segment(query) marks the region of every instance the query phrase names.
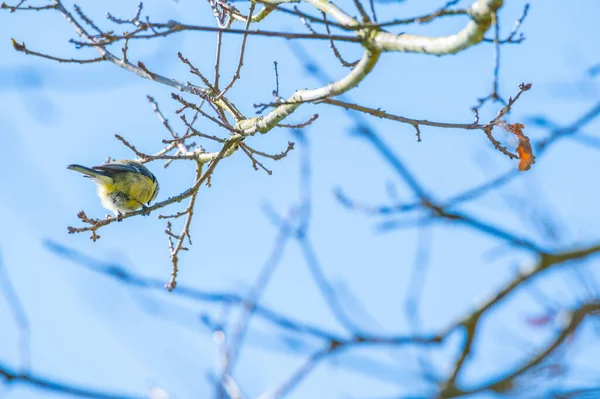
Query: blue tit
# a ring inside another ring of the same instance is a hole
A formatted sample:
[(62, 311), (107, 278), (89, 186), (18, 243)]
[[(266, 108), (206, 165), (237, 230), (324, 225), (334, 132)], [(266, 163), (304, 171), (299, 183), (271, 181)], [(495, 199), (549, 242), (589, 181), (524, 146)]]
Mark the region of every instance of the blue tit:
[(103, 207), (112, 211), (118, 216), (124, 213), (137, 210), (144, 207), (155, 199), (159, 191), (159, 185), (156, 178), (145, 166), (138, 162), (129, 160), (119, 160), (97, 166), (90, 168), (75, 164), (67, 166), (67, 168), (83, 174), (98, 185), (98, 196), (100, 197)]

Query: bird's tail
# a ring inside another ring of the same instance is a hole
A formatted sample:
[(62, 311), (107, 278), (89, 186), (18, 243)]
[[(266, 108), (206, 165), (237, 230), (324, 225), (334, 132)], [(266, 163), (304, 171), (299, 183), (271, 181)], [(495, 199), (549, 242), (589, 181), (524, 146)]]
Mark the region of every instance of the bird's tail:
[(108, 183), (112, 182), (112, 178), (105, 173), (97, 170), (80, 165), (76, 164), (67, 165), (67, 169), (73, 170), (77, 172), (81, 173), (95, 181)]

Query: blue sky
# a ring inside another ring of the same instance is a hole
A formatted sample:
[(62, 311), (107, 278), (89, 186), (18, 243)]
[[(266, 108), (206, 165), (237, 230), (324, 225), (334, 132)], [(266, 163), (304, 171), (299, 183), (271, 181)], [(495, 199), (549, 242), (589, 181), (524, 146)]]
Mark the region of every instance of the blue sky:
[[(79, 224), (75, 213), (82, 209), (95, 218), (104, 215), (92, 184), (66, 169), (71, 162), (94, 166), (107, 158), (132, 158), (132, 153), (113, 137), (122, 134), (144, 152), (156, 152), (167, 134), (145, 98), (153, 95), (178, 131), (184, 131), (168, 89), (107, 64), (81, 65), (60, 64), (14, 52), (9, 40), (13, 37), (32, 49), (66, 57), (96, 56), (93, 52), (75, 51), (68, 41), (75, 33), (63, 18), (51, 12), (2, 13), (0, 17), (0, 161), (0, 255), (27, 312), (31, 328), (31, 370), (51, 379), (113, 391), (142, 394), (161, 386), (175, 398), (207, 397), (213, 393), (209, 375), (216, 363), (217, 350), (209, 329), (198, 320), (203, 313), (218, 320), (222, 307), (189, 301), (165, 292), (133, 289), (86, 269), (56, 249), (67, 247), (91, 261), (118, 265), (141, 275), (166, 281), (171, 273), (163, 220), (136, 217), (100, 230), (101, 239), (93, 244), (85, 234), (68, 235), (66, 226)], [(407, 333), (404, 305), (416, 252), (417, 230), (407, 229), (378, 232), (378, 223), (388, 220), (350, 211), (338, 203), (333, 192), (338, 187), (357, 201), (373, 205), (394, 202), (388, 196), (389, 186), (406, 202), (413, 194), (378, 154), (353, 131), (355, 124), (345, 111), (322, 105), (308, 105), (289, 118), (292, 124), (319, 112), (320, 118), (304, 131), (309, 146), (300, 146), (282, 161), (267, 163), (274, 175), (254, 171), (242, 152), (219, 163), (210, 188), (202, 188), (192, 229), (193, 247), (181, 256), (179, 284), (200, 289), (246, 292), (272, 252), (277, 230), (264, 215), (265, 203), (282, 214), (299, 201), (299, 168), (302, 154), (308, 154), (312, 166), (310, 238), (323, 268), (355, 323), (379, 333)], [(508, 120), (526, 123), (525, 133), (538, 139), (548, 132), (527, 123), (530, 116), (542, 115), (559, 125), (571, 123), (598, 101), (600, 80), (585, 77), (586, 70), (600, 61), (598, 49), (600, 2), (583, 0), (571, 4), (555, 1), (533, 2), (523, 28), (527, 41), (501, 49), (500, 93), (506, 97), (516, 94), (519, 82), (533, 82), (533, 89), (523, 95)], [(557, 248), (584, 245), (598, 239), (598, 151), (565, 138), (499, 195), (490, 195), (465, 206), (465, 210), (512, 231)], [(385, 54), (372, 73), (347, 99), (408, 117), (470, 123), (476, 99), (490, 93), (493, 66), (492, 45), (482, 44), (453, 56), (437, 57), (409, 54)], [(508, 248), (496, 240), (457, 226), (438, 224), (431, 231), (430, 263), (420, 308), (425, 330), (437, 331), (470, 310), (533, 259), (528, 253)], [(481, 132), (422, 128), (422, 142), (417, 144), (412, 126), (368, 118), (368, 122), (437, 198), (447, 198), (517, 165), (494, 149)], [(423, 387), (413, 351), (404, 349), (356, 350), (325, 362), (288, 397), (376, 398), (423, 392), (405, 387)], [(320, 85), (297, 56), (299, 47), (335, 78), (348, 71), (337, 64), (326, 42), (289, 43), (282, 39), (250, 37), (240, 81), (228, 96), (246, 116), (254, 114), (253, 103), (271, 101), (274, 87), (273, 61), (278, 61), (281, 95), (288, 96), (296, 89)], [(527, 290), (511, 298), (484, 326), (489, 331), (477, 345), (477, 360), (466, 368), (465, 383), (492, 377), (523, 356), (522, 345), (541, 345), (552, 336), (552, 329), (533, 329), (524, 320), (545, 310)], [(319, 344), (310, 341), (294, 349), (287, 336), (255, 320), (234, 373), (249, 398), (257, 396), (290, 375)], [(260, 302), (280, 311), (340, 333), (344, 331), (323, 302), (296, 242), (291, 240)], [(207, 74), (212, 72), (215, 43), (214, 33), (175, 34), (160, 41), (132, 43), (129, 57), (143, 61), (152, 71), (194, 82), (175, 54), (180, 51)], [(155, 19), (213, 25), (207, 4), (189, 0), (174, 1), (144, 1), (144, 12)], [(159, 201), (180, 192), (193, 183), (194, 165), (182, 161), (164, 169), (158, 161), (149, 166), (161, 182)], [(18, 333), (7, 302), (0, 299), (0, 363), (19, 368)], [(540, 280), (539, 289), (566, 309), (578, 301), (572, 275), (564, 271)], [(526, 200), (533, 209), (550, 212), (559, 225), (560, 242), (543, 241), (528, 213), (514, 198)], [(599, 370), (591, 366), (600, 346), (589, 330), (570, 356), (582, 378)], [(135, 13), (135, 1), (81, 2), (86, 14), (101, 22), (106, 11), (122, 17)], [(249, 139), (252, 146), (267, 152), (281, 152), (289, 141), (299, 141), (289, 130), (281, 129)], [(412, 16), (440, 7), (437, 1), (378, 4), (379, 15)], [(467, 19), (458, 17), (404, 30), (429, 35), (448, 35), (463, 26)], [(0, 391), (7, 399), (63, 397), (23, 386), (3, 386)], [(224, 81), (234, 72), (241, 37), (225, 36)], [(504, 34), (521, 14), (524, 1), (507, 1), (500, 15)], [(304, 29), (294, 18), (274, 15), (259, 26), (265, 30)], [(433, 357), (441, 374), (460, 341), (452, 337)], [(348, 60), (357, 58), (361, 53), (348, 45), (339, 45)], [(585, 133), (598, 138), (599, 121), (586, 126)], [(600, 285), (597, 259), (586, 266)], [(482, 109), (482, 119), (495, 115), (497, 106)], [(200, 130), (213, 134), (214, 126), (202, 120)], [(353, 9), (352, 2), (339, 2), (340, 7)], [(218, 149), (211, 143), (202, 143), (208, 151)]]

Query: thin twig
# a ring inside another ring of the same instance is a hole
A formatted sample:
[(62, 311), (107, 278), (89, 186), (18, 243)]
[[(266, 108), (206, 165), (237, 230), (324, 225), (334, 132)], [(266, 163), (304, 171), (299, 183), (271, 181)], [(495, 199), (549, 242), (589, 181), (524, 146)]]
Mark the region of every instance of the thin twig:
[(277, 161), (282, 159), (286, 157), (290, 151), (294, 149), (295, 144), (292, 142), (288, 142), (288, 145), (286, 149), (280, 153), (276, 154), (270, 154), (256, 150), (244, 143), (244, 148), (245, 148), (253, 154), (272, 159)]
[(54, 4), (42, 6), (33, 6), (29, 5), (26, 7), (21, 7), (21, 5), (27, 0), (21, 0), (18, 4), (14, 6), (10, 6), (5, 3), (0, 4), (0, 9), (9, 9), (11, 13), (12, 13), (18, 10), (19, 11), (41, 11), (50, 9), (54, 9), (57, 7)]
[[(333, 22), (329, 22), (329, 24), (338, 28), (351, 31), (356, 30), (372, 28), (381, 28), (399, 25), (403, 25), (416, 23), (421, 24), (431, 22), (440, 17), (447, 16), (467, 15), (468, 13), (466, 9), (458, 9), (452, 10), (448, 8), (454, 5), (459, 1), (449, 1), (446, 5), (430, 14), (410, 18), (396, 19), (380, 23), (361, 23), (355, 26), (349, 26)], [(325, 22), (319, 18), (303, 12), (297, 9), (296, 7), (292, 10), (282, 7), (277, 7), (276, 11), (299, 16), (311, 22), (324, 24)]]
[[(190, 228), (194, 213), (195, 203), (199, 190), (195, 190), (192, 195), (185, 211), (186, 217), (183, 228), (178, 236), (176, 236), (177, 242), (174, 246), (170, 238), (169, 239), (169, 248), (172, 267), (171, 277), (167, 284), (165, 284), (165, 287), (169, 292), (176, 288), (179, 262), (179, 254), (181, 251), (186, 249), (183, 245), (185, 238), (187, 237), (191, 246)], [(202, 174), (203, 164), (197, 161), (197, 166), (195, 180), (198, 181), (202, 179)], [(171, 231), (171, 225), (168, 221), (166, 231), (170, 233)]]
[(240, 74), (243, 63), (247, 39), (252, 16), (255, 7), (255, 3), (251, 3), (248, 20), (247, 20), (245, 28), (245, 33), (243, 36), (240, 53), (239, 59), (236, 70), (232, 78), (225, 88), (220, 92), (214, 100), (217, 101), (233, 86), (236, 80), (240, 79)]
[(254, 157), (252, 153), (248, 150), (244, 144), (241, 144), (240, 147), (252, 162), (252, 166), (255, 170), (259, 171), (259, 168), (265, 171), (267, 174), (272, 175), (272, 171), (268, 169), (259, 161)]
[(279, 88), (279, 82), (278, 65), (277, 61), (274, 61), (274, 67), (275, 75), (276, 87), (273, 93), (274, 96), (277, 101), (280, 99)]
[(353, 0), (354, 3), (362, 18), (362, 22), (365, 23), (366, 23), (370, 22), (370, 18), (366, 11), (365, 10), (360, 0)]
[[(502, 40), (498, 40), (498, 44), (519, 44), (525, 40), (523, 33), (520, 33), (519, 30), (523, 22), (527, 16), (530, 7), (530, 3), (526, 3), (523, 10), (521, 17), (516, 21), (512, 29), (507, 38)], [(484, 38), (483, 41), (488, 42), (496, 42), (496, 38), (492, 39)], [(519, 35), (519, 37), (515, 39), (517, 32)]]
[(376, 24), (378, 22), (376, 13), (375, 8), (375, 1), (373, 0), (369, 0), (370, 7), (373, 19), (373, 20)]
[(103, 35), (104, 33), (91, 19), (84, 14), (80, 7), (76, 4), (73, 5), (73, 6), (76, 12), (79, 16), (84, 22), (98, 33), (98, 34)]
[[(237, 29), (206, 26), (188, 25), (173, 21), (166, 23), (153, 23), (151, 26), (158, 30), (165, 29), (154, 33), (137, 33), (130, 36), (130, 39), (148, 39), (160, 37), (164, 37), (184, 31), (210, 32), (259, 36), (284, 38), (290, 40), (330, 40), (330, 38), (339, 41), (358, 43), (363, 40), (355, 36), (341, 35), (310, 34), (275, 31), (257, 30), (246, 31), (245, 29)], [(103, 35), (92, 42), (85, 41), (85, 42), (73, 40), (73, 43), (82, 47), (89, 47), (104, 46), (126, 39), (125, 35)]]
[(72, 63), (85, 64), (106, 61), (106, 58), (102, 56), (91, 59), (71, 59), (61, 58), (33, 51), (27, 48), (24, 43), (19, 43), (14, 39), (12, 39), (13, 48), (17, 51), (25, 53), (25, 54), (37, 56), (43, 58), (48, 59), (62, 63)]
[(294, 129), (299, 129), (304, 128), (308, 126), (314, 122), (320, 116), (317, 114), (315, 114), (312, 116), (305, 122), (297, 124), (277, 124), (278, 128), (279, 127)]
[[(333, 39), (331, 39), (330, 42), (330, 46), (334, 54), (338, 59), (344, 67), (353, 67), (357, 65), (359, 61), (359, 60), (350, 63), (344, 60), (336, 46)], [(325, 27), (328, 34), (331, 35), (331, 33), (327, 19), (327, 15), (323, 11), (322, 16), (323, 14), (323, 19), (325, 22)], [(354, 1), (359, 2), (359, 0)]]
[(217, 32), (217, 36), (216, 40), (217, 40), (215, 60), (214, 67), (214, 81), (213, 85), (216, 92), (218, 92), (220, 83), (220, 67), (221, 57), (222, 43), (223, 31)]

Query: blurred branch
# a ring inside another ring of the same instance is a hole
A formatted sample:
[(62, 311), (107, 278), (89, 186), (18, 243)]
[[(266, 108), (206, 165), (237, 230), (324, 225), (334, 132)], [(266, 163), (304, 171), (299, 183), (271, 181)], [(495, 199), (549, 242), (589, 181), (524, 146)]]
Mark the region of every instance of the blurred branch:
[(23, 305), (12, 282), (8, 271), (4, 264), (2, 257), (2, 253), (0, 250), (0, 291), (4, 297), (10, 309), (14, 321), (18, 329), (18, 345), (20, 361), (20, 368), (23, 370), (29, 370), (31, 363), (31, 358), (30, 325), (27, 314)]
[[(253, 306), (253, 314), (270, 323), (283, 329), (327, 342), (335, 342), (347, 347), (370, 345), (396, 346), (438, 344), (442, 342), (444, 336), (425, 334), (421, 335), (389, 334), (384, 335), (364, 334), (357, 334), (350, 338), (319, 327), (307, 322), (300, 321), (255, 302)], [(98, 273), (132, 287), (164, 292), (164, 284), (162, 280), (138, 275), (112, 263), (107, 263), (95, 260), (82, 253), (53, 242), (48, 242), (47, 246), (58, 255), (70, 260), (77, 265)], [(176, 290), (172, 291), (169, 295), (173, 295), (202, 303), (217, 303), (240, 306), (244, 304), (245, 296), (231, 292), (206, 291), (179, 284)]]
[[(570, 262), (583, 259), (600, 252), (600, 245), (596, 245), (550, 255), (544, 255), (540, 257), (536, 266), (518, 275), (503, 288), (497, 291), (492, 297), (485, 301), (474, 311), (454, 322), (437, 335), (415, 335), (381, 336), (368, 334), (356, 333), (353, 338), (347, 339), (304, 323), (297, 322), (257, 304), (253, 304), (253, 312), (258, 316), (283, 328), (325, 340), (333, 349), (320, 354), (314, 361), (320, 360), (332, 354), (334, 349), (346, 349), (366, 345), (428, 345), (441, 343), (451, 332), (460, 327), (464, 328), (466, 332), (467, 342), (464, 347), (453, 378), (446, 382), (445, 395), (456, 395), (457, 387), (452, 388), (459, 373), (468, 358), (470, 351), (470, 343), (474, 341), (476, 329), (481, 316), (513, 294), (518, 287), (540, 275), (551, 268)], [(104, 265), (74, 251), (52, 244), (53, 249), (80, 264), (130, 285), (150, 289), (162, 289), (162, 283), (157, 280), (140, 277), (110, 264)], [(180, 286), (173, 294), (195, 300), (210, 302), (222, 302), (243, 305), (245, 300), (241, 295), (227, 293), (210, 293), (196, 290), (188, 287)]]
[(342, 306), (333, 287), (326, 277), (313, 245), (310, 240), (308, 230), (311, 214), (311, 184), (312, 174), (308, 160), (309, 142), (301, 133), (301, 165), (300, 169), (301, 177), (299, 183), (300, 203), (289, 211), (293, 217), (283, 218), (271, 209), (266, 209), (271, 222), (277, 227), (280, 232), (286, 232), (297, 241), (304, 259), (313, 279), (331, 312), (341, 325), (354, 335), (361, 335), (360, 329), (348, 316)]
[[(583, 259), (600, 252), (600, 244), (554, 254), (539, 256), (538, 263), (528, 270), (524, 270), (504, 287), (496, 291), (490, 298), (486, 300), (467, 316), (450, 327), (446, 334), (460, 326), (464, 331), (464, 338), (463, 349), (454, 365), (453, 372), (444, 384), (440, 398), (447, 398), (461, 396), (483, 390), (492, 389), (492, 385), (468, 392), (462, 390), (457, 387), (456, 382), (463, 367), (471, 352), (471, 348), (476, 336), (482, 315), (515, 292), (517, 288), (526, 282), (530, 282), (537, 276), (553, 267), (569, 262)], [(517, 373), (513, 373), (508, 379), (512, 379), (524, 372), (547, 356), (555, 346), (551, 344), (550, 349), (544, 352), (528, 367), (524, 367)], [(580, 319), (577, 323), (565, 330), (565, 335), (572, 331), (580, 324)], [(600, 310), (600, 303), (596, 303), (591, 309)]]
[(592, 108), (570, 125), (562, 128), (555, 129), (545, 138), (535, 144), (539, 148), (540, 152), (555, 141), (561, 138), (571, 136), (582, 129), (582, 127), (588, 124), (600, 116), (600, 101), (599, 101), (591, 107)]
[(449, 385), (444, 388), (438, 397), (441, 398), (452, 398), (470, 395), (481, 392), (490, 391), (497, 393), (505, 393), (514, 389), (515, 385), (515, 380), (519, 377), (523, 377), (529, 371), (543, 362), (561, 345), (570, 337), (575, 334), (577, 329), (588, 316), (594, 316), (598, 317), (600, 313), (600, 301), (596, 300), (582, 305), (576, 309), (568, 313), (568, 320), (565, 324), (559, 331), (555, 338), (534, 353), (535, 354), (522, 362), (522, 364), (500, 377), (493, 379), (489, 382), (475, 388), (462, 390), (458, 388), (454, 385), (454, 380), (449, 381)]
[(554, 390), (548, 393), (550, 398), (557, 399), (592, 399), (600, 397), (600, 386), (591, 386), (593, 387), (579, 388), (575, 388), (560, 390)]
[(34, 388), (66, 395), (84, 398), (99, 399), (143, 399), (148, 397), (144, 395), (132, 395), (120, 393), (113, 393), (103, 390), (94, 390), (79, 386), (63, 383), (55, 380), (44, 378), (32, 373), (21, 373), (14, 370), (4, 364), (0, 363), (0, 379), (4, 378), (5, 384), (24, 385)]
[(260, 399), (278, 399), (286, 395), (298, 385), (303, 379), (307, 377), (309, 373), (315, 369), (325, 357), (331, 354), (337, 347), (330, 346), (318, 351), (306, 359), (304, 363), (291, 375), (276, 388), (270, 391), (264, 393), (257, 398)]
[(281, 228), (276, 239), (271, 253), (251, 288), (240, 304), (241, 310), (241, 314), (233, 327), (233, 331), (225, 337), (227, 345), (219, 359), (218, 375), (219, 375), (217, 386), (219, 391), (226, 386), (226, 381), (231, 375), (234, 367), (239, 357), (239, 353), (244, 343), (244, 339), (249, 328), (250, 321), (256, 309), (261, 296), (265, 290), (275, 270), (280, 263), (284, 253), (285, 247), (290, 237), (289, 229)]
[[(128, 286), (151, 290), (164, 291), (164, 284), (163, 280), (138, 275), (113, 264), (98, 261), (82, 253), (54, 242), (48, 242), (47, 245), (52, 251), (77, 265), (116, 280)], [(344, 338), (309, 323), (301, 322), (271, 309), (255, 303), (253, 313), (259, 317), (281, 328), (290, 330), (319, 339), (330, 340), (340, 340)], [(244, 301), (244, 297), (238, 293), (204, 291), (180, 284), (170, 295), (174, 295), (203, 303), (219, 303), (235, 305), (241, 305)]]
[[(431, 261), (432, 241), (433, 232), (426, 223), (417, 226), (417, 243), (414, 263), (411, 269), (409, 278), (408, 289), (405, 301), (405, 311), (409, 327), (409, 331), (414, 334), (420, 333), (423, 329), (422, 321), (420, 313), (420, 308), (425, 282)], [(431, 364), (424, 354), (417, 354), (420, 367), (424, 375), (432, 375), (433, 368)]]

